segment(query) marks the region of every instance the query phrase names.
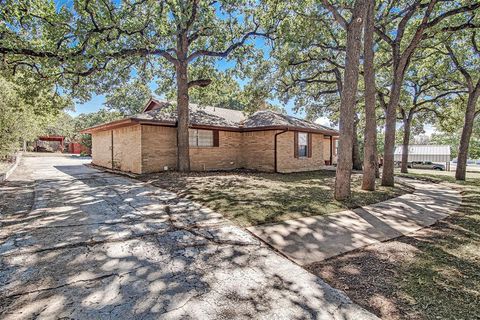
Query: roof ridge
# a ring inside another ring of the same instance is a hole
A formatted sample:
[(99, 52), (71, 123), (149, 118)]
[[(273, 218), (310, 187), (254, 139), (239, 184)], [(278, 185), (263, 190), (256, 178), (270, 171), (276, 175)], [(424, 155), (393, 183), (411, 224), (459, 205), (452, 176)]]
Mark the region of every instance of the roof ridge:
[[(214, 106), (206, 104), (202, 104), (193, 102), (189, 102), (189, 107), (193, 106), (200, 107), (208, 107), (210, 108), (221, 109), (229, 111), (242, 112), (243, 114), (243, 110), (240, 110), (222, 107), (218, 106)], [(167, 103), (173, 105), (175, 104), (175, 101), (167, 100), (168, 99), (163, 99), (152, 96), (150, 99), (160, 103)]]
[(258, 112), (269, 112), (285, 117), (293, 118), (293, 119), (305, 122), (318, 126), (325, 128), (329, 130), (335, 131), (337, 130), (328, 126), (323, 125), (307, 119), (303, 119), (299, 117), (292, 115), (282, 113), (274, 110), (266, 109), (261, 109), (263, 110), (259, 110), (252, 114), (252, 115)]

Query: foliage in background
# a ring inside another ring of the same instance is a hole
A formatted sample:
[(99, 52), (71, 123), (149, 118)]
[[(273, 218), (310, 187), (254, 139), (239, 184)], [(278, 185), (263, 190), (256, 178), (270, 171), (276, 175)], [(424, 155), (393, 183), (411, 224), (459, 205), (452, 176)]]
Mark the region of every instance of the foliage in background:
[(87, 134), (80, 134), (79, 132), (84, 129), (105, 123), (121, 119), (125, 116), (121, 112), (117, 111), (111, 111), (104, 109), (100, 109), (99, 111), (92, 113), (85, 114), (83, 113), (74, 118), (74, 131), (76, 134), (75, 139), (81, 143), (86, 147), (91, 148), (91, 135)]
[[(450, 145), (452, 158), (456, 158), (458, 155), (459, 144), (461, 133), (461, 127), (458, 127), (455, 131), (451, 132), (444, 131), (440, 131), (433, 134), (430, 139), (430, 144), (437, 144)], [(477, 118), (475, 122), (470, 143), (468, 155), (468, 159), (480, 159), (480, 118)]]
[(74, 127), (74, 118), (67, 113), (63, 111), (61, 112), (47, 124), (45, 128), (41, 134), (48, 135), (55, 135), (64, 136), (67, 141), (74, 139), (76, 133)]
[(61, 110), (71, 106), (71, 100), (61, 96), (56, 93), (53, 86), (45, 85), (45, 82), (39, 83), (35, 79), (20, 75), (13, 77), (7, 77), (0, 74), (0, 91), (2, 94), (0, 101), (0, 159), (10, 155), (19, 149), (24, 141), (30, 141), (34, 139), (39, 135), (44, 134), (48, 132), (47, 128), (49, 124), (55, 122), (56, 118), (61, 114)]
[(109, 110), (118, 112), (125, 116), (129, 116), (140, 113), (142, 112), (146, 102), (152, 96), (152, 92), (148, 84), (139, 79), (135, 79), (116, 88), (112, 91), (106, 94), (106, 99), (104, 106)]
[[(243, 111), (248, 114), (264, 109), (268, 109), (279, 112), (286, 112), (282, 107), (272, 102), (273, 96), (272, 92), (273, 80), (268, 77), (269, 70), (267, 63), (255, 63), (256, 69), (249, 71), (249, 82), (241, 78), (242, 70), (228, 70), (220, 72), (213, 69), (208, 72), (211, 74), (211, 83), (205, 88), (193, 87), (189, 90), (190, 102), (204, 106), (211, 106)], [(163, 81), (155, 91), (157, 95), (163, 96), (170, 101), (175, 101), (176, 92), (171, 83)]]

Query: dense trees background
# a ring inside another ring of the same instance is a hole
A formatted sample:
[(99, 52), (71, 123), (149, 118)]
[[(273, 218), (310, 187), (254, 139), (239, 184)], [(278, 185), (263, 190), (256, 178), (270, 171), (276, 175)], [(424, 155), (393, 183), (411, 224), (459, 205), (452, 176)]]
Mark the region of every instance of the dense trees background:
[(0, 73), (0, 91), (1, 95), (0, 104), (0, 159), (4, 158), (10, 155), (21, 147), (25, 141), (29, 141), (46, 132), (48, 125), (56, 121), (57, 117), (62, 116), (63, 110), (72, 106), (72, 101), (68, 98), (57, 93), (54, 86), (44, 82), (39, 82), (32, 78), (24, 74), (18, 74), (15, 76), (7, 75)]

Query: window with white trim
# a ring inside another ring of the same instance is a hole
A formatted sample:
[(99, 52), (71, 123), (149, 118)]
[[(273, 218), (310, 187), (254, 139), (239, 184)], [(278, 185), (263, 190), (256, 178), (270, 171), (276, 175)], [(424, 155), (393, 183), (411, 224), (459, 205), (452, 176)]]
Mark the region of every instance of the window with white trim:
[(301, 157), (307, 157), (308, 155), (308, 133), (304, 132), (299, 132), (298, 135), (298, 156)]
[(214, 145), (214, 135), (212, 130), (190, 129), (189, 130), (189, 143), (190, 147), (213, 147)]

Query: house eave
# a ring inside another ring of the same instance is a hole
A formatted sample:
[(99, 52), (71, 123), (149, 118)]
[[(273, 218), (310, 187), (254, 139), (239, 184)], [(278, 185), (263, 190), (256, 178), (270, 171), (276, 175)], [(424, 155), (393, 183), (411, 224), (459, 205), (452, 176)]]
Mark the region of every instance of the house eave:
[(124, 119), (118, 120), (87, 128), (80, 131), (80, 133), (85, 134), (90, 134), (95, 132), (109, 130), (115, 128), (117, 128), (130, 125), (132, 121), (132, 119), (127, 118), (129, 119)]
[[(237, 132), (245, 132), (266, 131), (279, 130), (298, 131), (316, 133), (333, 136), (337, 136), (340, 134), (336, 131), (290, 126), (269, 126), (247, 127), (220, 126), (208, 125), (191, 124), (189, 128), (197, 129), (214, 130)], [(96, 132), (109, 130), (123, 127), (137, 124), (173, 127), (177, 127), (177, 121), (171, 121), (145, 120), (141, 119), (130, 118), (119, 120), (93, 127), (82, 130), (80, 133), (89, 134)]]

